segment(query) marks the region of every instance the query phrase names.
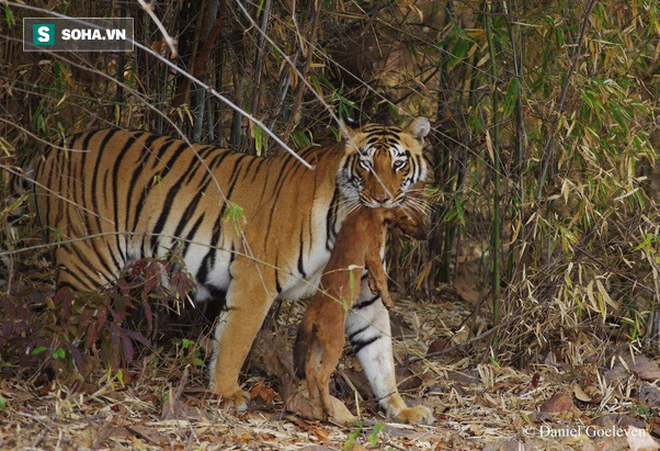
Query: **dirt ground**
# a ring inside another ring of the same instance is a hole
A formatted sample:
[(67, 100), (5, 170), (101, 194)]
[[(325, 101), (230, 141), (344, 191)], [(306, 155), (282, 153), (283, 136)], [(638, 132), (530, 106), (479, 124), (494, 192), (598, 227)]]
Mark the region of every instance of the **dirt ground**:
[[(392, 315), (393, 332), (400, 388), (411, 404), (422, 403), (432, 408), (436, 419), (434, 426), (395, 424), (378, 412), (356, 360), (347, 349), (333, 383), (334, 393), (362, 418), (361, 426), (345, 427), (304, 419), (286, 410), (275, 361), (286, 360), (304, 304), (281, 304), (276, 320), (268, 322), (255, 345), (246, 369), (246, 386), (252, 393), (251, 409), (243, 413), (220, 410), (217, 400), (205, 391), (207, 381), (204, 367), (193, 356), (202, 356), (203, 340), (198, 340), (199, 348), (169, 350), (157, 349), (137, 359), (131, 370), (123, 372), (121, 381), (101, 372), (95, 380), (77, 381), (64, 377), (46, 383), (39, 373), (26, 380), (3, 376), (0, 382), (0, 396), (5, 402), (0, 407), (0, 449), (355, 449), (579, 449), (583, 450), (658, 449), (660, 398), (658, 362), (622, 349), (607, 360), (585, 348), (575, 352), (583, 356), (581, 365), (561, 364), (551, 351), (541, 361), (523, 368), (501, 367), (473, 348), (469, 352), (460, 326), (473, 309), (459, 297), (430, 303), (399, 299)], [(427, 358), (428, 352), (451, 351)]]

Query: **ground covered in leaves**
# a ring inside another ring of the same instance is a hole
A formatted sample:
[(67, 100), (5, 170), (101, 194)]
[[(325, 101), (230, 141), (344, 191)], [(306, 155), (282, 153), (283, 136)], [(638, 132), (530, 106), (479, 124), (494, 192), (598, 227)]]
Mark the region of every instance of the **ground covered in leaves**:
[(94, 380), (81, 381), (66, 375), (48, 376), (52, 370), (42, 368), (29, 377), (18, 369), (3, 368), (0, 389), (0, 449), (306, 449), (476, 449), (638, 449), (657, 449), (660, 435), (660, 395), (658, 362), (625, 347), (594, 350), (588, 344), (574, 345), (571, 357), (549, 352), (524, 368), (503, 367), (479, 351), (478, 340), (468, 340), (461, 331), (473, 308), (462, 297), (449, 295), (432, 303), (399, 299), (392, 315), (393, 332), (400, 388), (411, 404), (422, 402), (433, 409), (437, 422), (431, 426), (408, 426), (394, 423), (379, 413), (356, 360), (348, 349), (333, 383), (334, 393), (363, 418), (362, 424), (347, 428), (303, 418), (286, 409), (296, 410), (296, 405), (285, 406), (290, 378), (282, 375), (290, 361), (290, 348), (304, 304), (283, 304), (266, 325), (254, 347), (246, 372), (246, 386), (252, 393), (251, 410), (242, 413), (220, 410), (218, 400), (204, 390), (207, 382), (202, 362), (205, 337), (194, 342), (180, 341), (172, 347), (146, 351), (120, 378), (96, 371)]

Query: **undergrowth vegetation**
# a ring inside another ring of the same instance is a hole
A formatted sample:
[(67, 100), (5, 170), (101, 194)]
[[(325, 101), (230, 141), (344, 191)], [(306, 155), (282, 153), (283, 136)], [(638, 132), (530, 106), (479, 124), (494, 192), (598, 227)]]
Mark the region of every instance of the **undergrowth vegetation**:
[[(178, 43), (178, 56), (172, 59), (165, 38), (138, 2), (40, 2), (35, 6), (72, 16), (134, 16), (137, 39), (254, 115), (294, 148), (340, 136), (330, 111), (367, 121), (401, 124), (418, 114), (430, 117), (433, 125), (428, 153), (434, 165), (437, 195), (431, 240), (417, 246), (391, 241), (391, 276), (411, 296), (428, 303), (446, 296), (469, 303), (472, 313), (466, 320), (462, 345), (474, 360), (522, 366), (545, 359), (550, 352), (563, 361), (577, 364), (592, 356), (606, 357), (616, 343), (658, 356), (660, 331), (660, 175), (658, 171), (660, 9), (657, 0), (442, 1), (416, 0), (382, 2), (307, 1), (295, 2), (224, 0), (153, 2), (154, 12)], [(170, 294), (153, 294), (165, 262), (144, 262), (140, 278), (131, 277), (105, 293), (52, 293), (52, 270), (43, 236), (50, 231), (36, 230), (31, 217), (16, 218), (26, 200), (14, 181), (25, 158), (74, 133), (107, 125), (177, 135), (177, 126), (190, 140), (219, 143), (249, 153), (272, 155), (282, 151), (264, 132), (211, 94), (140, 49), (132, 53), (24, 53), (21, 46), (22, 19), (36, 13), (9, 1), (0, 20), (0, 197), (9, 201), (0, 207), (2, 275), (0, 367), (45, 357), (84, 367), (83, 354), (98, 355), (114, 373), (133, 360), (136, 342), (150, 345), (158, 310), (164, 315), (176, 296), (184, 306), (191, 287), (184, 274), (175, 277)], [(471, 289), (451, 288), (459, 278)]]

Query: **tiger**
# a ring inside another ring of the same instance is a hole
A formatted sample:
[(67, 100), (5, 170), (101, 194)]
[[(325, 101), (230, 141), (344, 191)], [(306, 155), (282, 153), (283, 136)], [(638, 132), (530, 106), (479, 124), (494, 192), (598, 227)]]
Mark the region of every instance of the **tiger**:
[[(239, 384), (240, 371), (271, 305), (278, 298), (296, 300), (314, 294), (344, 218), (354, 208), (395, 208), (401, 206), (415, 208), (416, 203), (408, 200), (415, 184), (430, 179), (432, 170), (424, 147), (431, 123), (424, 117), (417, 117), (404, 127), (341, 121), (342, 140), (324, 146), (312, 145), (296, 153), (313, 167), (311, 171), (291, 155), (259, 156), (142, 131), (107, 129), (81, 133), (66, 140), (66, 146), (52, 146), (32, 161), (33, 172), (31, 208), (45, 230), (51, 231), (50, 240), (58, 243), (54, 251), (58, 287), (87, 292), (112, 283), (127, 265), (141, 258), (160, 257), (176, 251), (195, 282), (194, 301), (223, 300), (223, 308), (214, 327), (212, 356), (209, 366), (209, 390), (219, 396), (223, 407), (247, 408), (248, 395)], [(408, 423), (432, 421), (432, 411), (424, 406), (407, 407), (397, 389), (388, 312), (378, 294), (371, 293), (364, 273), (359, 297), (347, 317), (346, 332), (381, 408), (393, 419)]]

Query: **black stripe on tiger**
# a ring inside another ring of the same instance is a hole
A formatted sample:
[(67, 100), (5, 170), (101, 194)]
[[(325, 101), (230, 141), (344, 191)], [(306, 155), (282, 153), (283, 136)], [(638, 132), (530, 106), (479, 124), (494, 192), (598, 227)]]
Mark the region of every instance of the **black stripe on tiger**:
[[(99, 198), (98, 191), (99, 179), (98, 175), (102, 158), (97, 157), (94, 166), (92, 179), (91, 202), (93, 211), (97, 213), (96, 221), (97, 229), (99, 231), (103, 230), (102, 221), (107, 219), (102, 217), (98, 202)], [(113, 129), (108, 131), (103, 138), (99, 147), (102, 149), (106, 147), (108, 143), (117, 133), (120, 129)], [(108, 252), (111, 257), (116, 268), (119, 270), (123, 267), (123, 263), (119, 262), (108, 245)], [(104, 178), (104, 186), (105, 184), (105, 176)], [(105, 175), (107, 178), (107, 171)]]
[[(280, 195), (283, 187), (291, 171), (291, 166), (287, 172), (287, 166), (294, 160), (293, 156), (289, 155), (283, 164), (277, 179), (275, 183), (275, 188), (269, 200), (273, 199), (273, 205), (270, 212), (269, 218), (266, 229), (267, 231), (271, 230), (272, 221), (274, 214), (277, 209), (277, 204), (281, 197)], [(297, 160), (293, 168), (293, 172), (295, 172), (296, 166), (302, 166)], [(265, 236), (266, 240), (264, 240), (264, 246), (266, 245), (266, 241), (269, 235), (268, 232)]]
[[(159, 242), (160, 234), (165, 226), (173, 205), (175, 199), (178, 193), (184, 184), (183, 183), (189, 172), (199, 169), (198, 161), (194, 157), (185, 171), (174, 183), (170, 188), (165, 199), (162, 210), (156, 222), (151, 238), (150, 244), (153, 255), (157, 255), (157, 243)], [(185, 142), (177, 148), (176, 153), (181, 154), (188, 146)]]
[(335, 227), (336, 223), (336, 217), (337, 203), (339, 199), (339, 189), (335, 188), (334, 192), (326, 218), (326, 251), (332, 251), (332, 244), (336, 235)]
[(370, 326), (368, 325), (366, 325), (350, 333), (348, 337), (349, 341), (352, 343), (355, 337), (360, 334), (367, 330)]
[(357, 340), (351, 341), (354, 351), (356, 355), (362, 351), (363, 349), (377, 341), (381, 336), (382, 335), (378, 335), (365, 340)]
[[(304, 269), (303, 259), (304, 247), (303, 231), (303, 227), (300, 228), (299, 248), (298, 257), (298, 261), (297, 265), (298, 267), (298, 271), (303, 279), (307, 279), (307, 275)], [(310, 216), (311, 218), (311, 214), (310, 212)]]
[[(142, 198), (137, 203), (134, 213), (134, 218), (132, 226), (129, 226), (130, 216), (132, 204), (133, 194), (138, 182), (139, 178), (142, 174), (146, 164), (146, 158), (138, 165), (130, 181), (126, 199), (125, 224), (125, 229), (134, 232), (136, 229), (144, 203), (144, 199), (148, 193), (155, 180), (147, 181), (149, 187), (144, 190)], [(149, 135), (146, 139), (143, 145), (146, 150), (145, 155), (148, 156), (152, 154), (152, 145), (161, 137), (157, 135)], [(175, 141), (170, 140), (161, 144), (163, 149), (167, 150), (175, 145)], [(125, 237), (125, 241), (129, 238)]]
[(202, 213), (186, 236), (183, 246), (182, 255), (183, 260), (185, 261), (188, 251), (190, 245), (195, 236), (197, 231), (204, 219), (206, 213)]
[(362, 309), (368, 307), (373, 304), (378, 300), (380, 299), (380, 295), (376, 295), (371, 298), (365, 301), (358, 303), (353, 306), (353, 309), (356, 310)]
[[(123, 147), (119, 153), (113, 167), (111, 188), (113, 199), (114, 223), (116, 229), (119, 225), (118, 210), (119, 210), (118, 203), (119, 198), (118, 187), (118, 179), (120, 167), (129, 149), (136, 143), (138, 139), (144, 136), (144, 132), (132, 132), (127, 139)], [(118, 234), (116, 237), (116, 244), (122, 260), (124, 262), (128, 261), (126, 253), (121, 249), (120, 238)], [(101, 158), (100, 154), (97, 158)]]

